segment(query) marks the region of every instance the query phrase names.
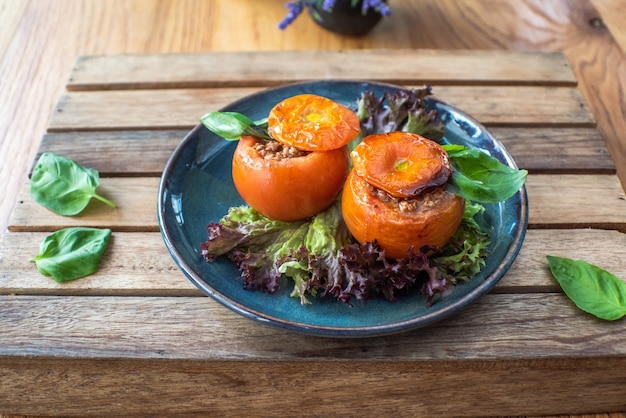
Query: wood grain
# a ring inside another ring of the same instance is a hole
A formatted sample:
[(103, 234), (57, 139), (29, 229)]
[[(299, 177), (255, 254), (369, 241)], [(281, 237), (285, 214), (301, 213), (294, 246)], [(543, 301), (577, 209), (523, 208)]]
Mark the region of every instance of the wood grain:
[(97, 273), (79, 280), (61, 284), (38, 272), (35, 263), (28, 261), (37, 254), (40, 242), (49, 234), (37, 232), (35, 233), (6, 233), (0, 244), (0, 288), (2, 294), (25, 295), (35, 295), (39, 294), (71, 296), (75, 295), (142, 296), (198, 296), (202, 293), (187, 279), (177, 266), (165, 247), (160, 233), (114, 233), (100, 262)]
[[(212, 110), (218, 110), (241, 98), (260, 91), (260, 88), (207, 88), (203, 89), (185, 89), (72, 92), (62, 95), (49, 124), (48, 132), (144, 129), (190, 129), (198, 123), (200, 117)], [(563, 87), (514, 86), (495, 87), (487, 86), (435, 86), (434, 90), (435, 96), (468, 113), (483, 124), (489, 126), (561, 126), (594, 127), (595, 121), (578, 89)]]
[[(13, 356), (0, 361), (0, 369), (5, 381), (13, 382), (22, 376), (46, 389), (26, 395), (19, 385), (7, 384), (7, 410), (19, 408), (30, 414), (49, 414), (69, 416), (148, 415), (211, 415), (236, 418), (245, 410), (245, 416), (281, 417), (284, 411), (294, 411), (299, 416), (384, 416), (404, 417), (427, 416), (543, 416), (549, 412), (563, 418), (564, 404), (568, 405), (566, 412), (583, 414), (578, 418), (624, 418), (619, 412), (590, 415), (583, 412), (600, 409), (618, 411), (623, 409), (626, 392), (614, 382), (623, 382), (621, 371), (626, 365), (623, 359), (546, 360), (542, 365), (527, 361), (512, 362), (510, 369), (502, 369), (497, 362), (480, 361), (396, 362), (363, 360), (356, 363), (309, 358), (306, 352), (299, 359), (287, 362), (228, 361), (215, 362), (170, 360), (155, 362), (135, 360), (103, 359), (42, 360)], [(561, 389), (557, 394), (546, 393), (546, 378)], [(60, 396), (70, 398), (71, 403), (54, 402)], [(413, 378), (420, 375), (420, 389), (416, 390)], [(346, 387), (350, 387), (352, 396), (340, 395)], [(450, 396), (454, 397), (457, 408), (449, 406)], [(439, 387), (454, 388), (453, 392), (433, 389)], [(344, 415), (339, 409), (350, 411)]]
[[(626, 200), (618, 178), (613, 175), (564, 175), (558, 176), (537, 174), (529, 176), (527, 183), (529, 199), (529, 226), (535, 228), (577, 228), (588, 227), (626, 231)], [(145, 177), (138, 178), (130, 177), (119, 178), (113, 177), (102, 179), (98, 191), (105, 197), (115, 202), (119, 207), (115, 209), (93, 200), (82, 214), (74, 217), (62, 217), (40, 206), (29, 197), (29, 183), (24, 184), (21, 195), (9, 225), (9, 230), (14, 232), (27, 231), (53, 231), (62, 227), (77, 226), (108, 227), (116, 231), (138, 232), (136, 231), (159, 232), (155, 209), (159, 178)], [(600, 206), (594, 196), (602, 196), (602, 203)]]
[(619, 13), (614, 13), (614, 11), (620, 11), (623, 4), (622, 0), (591, 0), (597, 12), (597, 23), (593, 23), (601, 27), (604, 26), (610, 33), (613, 38), (623, 51), (626, 51), (626, 28), (623, 24), (623, 15)]
[[(563, 54), (547, 52), (537, 53), (495, 50), (476, 53), (471, 51), (407, 50), (308, 51), (295, 53), (291, 51), (253, 51), (206, 54), (184, 54), (83, 56), (77, 58), (67, 84), (68, 91), (92, 90), (200, 88), (235, 86), (269, 86), (322, 79), (354, 80), (356, 74), (363, 80), (404, 84), (469, 85), (525, 85), (576, 86), (577, 82)], [(377, 65), (382, 61), (393, 62), (394, 70), (392, 74), (387, 68)], [(277, 66), (277, 61), (284, 65)]]
[(0, 22), (3, 22), (3, 26), (0, 32), (0, 56), (5, 56), (11, 42), (13, 35), (17, 29), (21, 20), (25, 14), (26, 4), (25, 2), (18, 2), (11, 5), (2, 4), (0, 8)]
[[(42, 152), (53, 152), (73, 159), (88, 167), (98, 170), (102, 177), (119, 176), (141, 176), (160, 177), (167, 162), (176, 147), (190, 131), (182, 129), (175, 130), (100, 131), (90, 132), (71, 132), (51, 133), (44, 135), (34, 163)], [(534, 173), (551, 173), (574, 174), (588, 173), (599, 174), (615, 174), (616, 169), (602, 138), (596, 128), (509, 128), (491, 127), (490, 132), (501, 142), (512, 155), (518, 166)]]
[(93, 199), (81, 214), (71, 217), (60, 216), (35, 202), (29, 195), (29, 184), (25, 185), (9, 226), (9, 231), (45, 231), (50, 232), (64, 227), (75, 226), (108, 227), (118, 231), (137, 232), (147, 231), (158, 232), (156, 205), (159, 178), (141, 177), (143, 178), (110, 178), (102, 179), (97, 190), (100, 195), (116, 203), (117, 207), (113, 208)]
[[(37, 253), (39, 244), (48, 234), (43, 232), (7, 233), (0, 243), (0, 294), (8, 295), (121, 296), (198, 296), (202, 293), (193, 286), (175, 264), (164, 245), (160, 233), (137, 233), (115, 232), (100, 264), (98, 272), (81, 280), (60, 284), (41, 274), (30, 260)], [(606, 248), (626, 248), (626, 235), (615, 231), (585, 229), (576, 231), (566, 230), (528, 230), (521, 251), (510, 269), (493, 290), (494, 293), (542, 293), (559, 292), (560, 288), (550, 274), (545, 257), (549, 255), (578, 259), (584, 256), (585, 260), (612, 272), (616, 276), (626, 278), (626, 258), (615, 258)]]
[[(561, 176), (535, 175), (528, 177), (527, 184), (530, 210), (529, 215), (529, 224), (535, 227), (556, 227), (569, 228), (574, 227), (584, 218), (589, 227), (604, 229), (616, 229), (622, 232), (626, 232), (625, 224), (626, 218), (626, 198), (618, 178), (614, 176), (601, 176), (565, 175)], [(600, 205), (596, 196), (602, 199)]]
[[(53, 152), (67, 157), (79, 162), (83, 165), (98, 170), (101, 177), (120, 176), (137, 176), (160, 177), (167, 162), (177, 146), (187, 134), (189, 130), (140, 130), (134, 131), (67, 132), (44, 135), (41, 145), (32, 166), (43, 152)], [(607, 151), (602, 149), (602, 142), (601, 137), (599, 145), (597, 156), (588, 160), (596, 162), (598, 170), (602, 166), (610, 170), (611, 161)], [(593, 137), (580, 138), (584, 141), (594, 141)]]
[(476, 360), (512, 360), (556, 358), (567, 359), (595, 358), (605, 360), (625, 357), (626, 351), (622, 337), (626, 329), (626, 322), (602, 321), (580, 310), (562, 293), (537, 293), (533, 294), (489, 294), (433, 326), (396, 335), (365, 338), (325, 338), (295, 333), (241, 316), (208, 297), (142, 297), (76, 296), (67, 298), (52, 296), (0, 296), (3, 312), (0, 322), (3, 332), (0, 336), (0, 355), (78, 358), (201, 360), (215, 362), (234, 360), (261, 361), (272, 363), (302, 359), (336, 361), (372, 360), (407, 361)]
[[(617, 93), (624, 85), (621, 67), (624, 55), (623, 28), (620, 19), (623, 4), (621, 0), (593, 0), (600, 12), (589, 3), (566, 0), (553, 1), (548, 8), (541, 0), (527, 0), (509, 3), (480, 0), (475, 1), (445, 0), (434, 3), (427, 0), (397, 1), (394, 7), (394, 18), (385, 20), (369, 37), (356, 39), (340, 37), (320, 30), (305, 15), (286, 31), (275, 30), (275, 25), (285, 14), (283, 1), (240, 0), (236, 2), (189, 0), (177, 6), (161, 0), (125, 0), (115, 9), (102, 1), (76, 3), (72, 0), (45, 2), (26, 0), (2, 0), (0, 9), (6, 23), (0, 26), (0, 36), (4, 46), (0, 70), (4, 100), (0, 114), (15, 116), (3, 119), (0, 128), (0, 176), (4, 182), (4, 199), (0, 200), (0, 233), (4, 230), (24, 179), (45, 129), (55, 101), (64, 88), (76, 56), (89, 54), (186, 53), (213, 51), (344, 50), (380, 48), (391, 49), (419, 48), (452, 50), (467, 49), (491, 50), (504, 49), (523, 51), (564, 51), (591, 108), (599, 122), (599, 127), (617, 165), (620, 177), (625, 178), (622, 167), (626, 167), (626, 153), (620, 133), (626, 131), (624, 112), (624, 94)], [(233, 31), (229, 21), (247, 21), (246, 31)], [(588, 50), (573, 49), (585, 38), (594, 40), (593, 44), (587, 42)], [(595, 18), (607, 23), (609, 28), (588, 24)], [(606, 81), (598, 85), (596, 77)]]
[[(265, 327), (247, 326), (245, 320), (197, 293), (166, 258), (152, 264), (114, 245), (104, 261), (111, 276), (58, 289), (34, 275), (12, 274), (10, 288), (33, 296), (1, 296), (0, 325), (0, 413), (72, 415), (187, 414), (241, 415), (241, 404), (266, 417), (287, 410), (336, 415), (338, 403), (360, 415), (422, 416), (579, 414), (625, 410), (624, 322), (601, 323), (576, 310), (551, 282), (543, 265), (545, 253), (580, 255), (622, 275), (624, 264), (609, 250), (623, 248), (624, 234), (613, 230), (565, 228), (616, 228), (623, 223), (623, 197), (615, 172), (626, 185), (626, 117), (623, 0), (576, 1), (414, 0), (394, 0), (394, 14), (365, 38), (344, 38), (322, 31), (305, 15), (286, 31), (275, 30), (276, 22), (285, 15), (284, 1), (233, 0), (120, 0), (115, 7), (104, 1), (62, 0), (0, 0), (0, 178), (4, 187), (0, 207), (0, 235), (4, 230), (16, 201), (24, 195), (27, 174), (77, 55), (143, 54), (231, 51), (336, 51), (339, 58), (347, 51), (427, 49), (429, 67), (437, 54), (457, 55), (458, 68), (442, 68), (441, 73), (416, 66), (403, 74), (421, 82), (429, 78), (448, 88), (474, 83), (485, 90), (508, 83), (533, 84), (524, 78), (539, 68), (513, 68), (522, 58), (511, 58), (508, 74), (496, 74), (485, 64), (476, 64), (467, 49), (530, 57), (529, 51), (563, 51), (579, 84), (576, 90), (567, 80), (553, 80), (540, 86), (575, 90), (588, 108), (573, 115), (594, 114), (591, 119), (521, 127), (509, 121), (516, 108), (503, 108), (508, 122), (493, 120), (490, 129), (497, 130), (519, 161), (534, 160), (528, 186), (532, 217), (546, 223), (534, 223), (516, 263), (493, 293), (438, 328), (387, 338), (358, 341), (329, 340), (328, 348), (315, 339)], [(150, 138), (134, 121), (131, 131), (60, 132), (56, 138), (73, 138), (71, 153), (95, 165), (116, 158), (106, 174), (124, 182), (132, 176), (159, 177), (157, 166), (175, 141), (165, 130)], [(24, 267), (22, 256), (28, 253), (30, 238), (41, 237), (58, 225), (44, 216), (43, 221), (25, 222), (33, 232), (8, 232), (0, 245), (0, 264)], [(134, 197), (103, 188), (117, 197), (146, 226), (153, 222), (155, 185), (145, 184)], [(163, 257), (163, 247), (149, 247), (159, 241), (159, 232), (114, 232), (114, 240), (128, 248), (128, 238), (153, 257)], [(117, 134), (135, 137), (129, 151), (148, 154), (154, 163), (137, 162), (136, 170), (123, 171), (132, 164), (132, 156), (115, 147)], [(572, 202), (580, 206), (559, 217), (562, 200), (576, 194), (581, 174), (593, 173), (594, 184), (584, 184)], [(89, 215), (108, 217), (131, 231), (133, 222), (94, 206)], [(345, 62), (323, 74), (345, 76), (361, 68), (353, 62)], [(280, 61), (278, 72), (303, 71), (314, 65), (302, 62), (288, 67)], [(416, 386), (454, 387), (454, 398), (446, 391), (414, 391)], [(478, 95), (456, 105), (469, 111), (485, 97)], [(593, 197), (608, 192), (610, 217)], [(522, 108), (545, 111), (541, 94)], [(598, 132), (616, 163), (612, 167), (599, 143)], [(254, 66), (232, 72), (254, 80)], [(445, 77), (467, 70), (471, 76), (455, 82)], [(558, 145), (577, 144), (564, 154), (551, 154)], [(93, 78), (78, 88), (106, 87)], [(561, 182), (543, 181), (561, 172), (569, 175)], [(570, 222), (578, 211), (590, 214), (581, 222)], [(196, 124), (197, 115), (185, 122), (181, 132)], [(499, 81), (480, 80), (482, 72), (489, 72)], [(140, 271), (116, 269), (116, 260)], [(48, 146), (64, 148), (50, 134)], [(580, 135), (569, 141), (567, 129), (575, 129)], [(88, 152), (101, 139), (99, 154)], [(156, 105), (155, 111), (169, 113), (167, 106)], [(283, 352), (282, 361), (265, 361)], [(354, 397), (341, 395), (349, 387)], [(211, 67), (206, 74), (224, 71)], [(309, 388), (303, 401), (301, 387)], [(233, 31), (233, 21), (243, 22)]]
[[(588, 9), (585, 16), (589, 23), (586, 34), (579, 41), (568, 46), (565, 50), (569, 57), (580, 84), (580, 88), (588, 102), (592, 104), (592, 109), (599, 123), (599, 129), (605, 139), (608, 148), (616, 163), (618, 174), (622, 180), (622, 185), (626, 188), (626, 141), (623, 134), (626, 128), (626, 51), (617, 44), (611, 34), (603, 24), (599, 25), (593, 24), (599, 15), (596, 10)], [(621, 15), (624, 22), (624, 5), (621, 1)]]
[(505, 147), (513, 157), (519, 167), (526, 169), (533, 173), (570, 174), (590, 173), (599, 174), (615, 174), (615, 166), (597, 129), (593, 128), (507, 128), (491, 127), (490, 131)]

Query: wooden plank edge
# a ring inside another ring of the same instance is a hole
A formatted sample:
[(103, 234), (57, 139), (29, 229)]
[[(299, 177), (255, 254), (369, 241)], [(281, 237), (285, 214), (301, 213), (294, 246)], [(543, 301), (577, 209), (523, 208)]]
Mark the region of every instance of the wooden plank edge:
[(626, 224), (622, 223), (602, 222), (572, 223), (536, 223), (538, 224), (529, 223), (528, 228), (531, 229), (541, 229), (545, 230), (556, 229), (562, 230), (573, 229), (587, 229), (598, 230), (617, 231), (622, 233), (626, 233)]
[[(59, 229), (74, 226), (97, 227), (105, 227), (109, 228), (114, 232), (159, 232), (158, 224), (154, 223), (140, 224), (126, 223), (111, 225), (104, 220), (90, 220), (86, 218), (81, 220), (69, 219), (65, 222), (58, 221), (53, 224), (24, 224), (12, 222), (8, 227), (8, 232), (53, 232)], [(611, 231), (626, 232), (626, 225), (621, 222), (590, 222), (546, 223), (535, 223), (531, 221), (528, 225), (528, 229), (557, 229), (561, 230), (580, 229), (613, 230)], [(121, 178), (119, 177), (108, 177), (111, 178)]]
[[(362, 62), (365, 78), (389, 82), (403, 82), (409, 80), (459, 83), (521, 83), (576, 86), (577, 81), (564, 54), (556, 51), (468, 50), (408, 49), (382, 49), (369, 49), (322, 51), (307, 50), (293, 51), (251, 51), (195, 53), (85, 55), (77, 57), (68, 80), (68, 90), (89, 89), (98, 86), (106, 90), (110, 86), (135, 89), (139, 86), (159, 87), (163, 85), (176, 86), (186, 85), (197, 86), (213, 85), (221, 87), (246, 83), (256, 86), (270, 86), (287, 83), (311, 81), (313, 75), (321, 74), (327, 79), (354, 79), (352, 68), (344, 66), (346, 62)], [(369, 64), (392, 60), (400, 63), (401, 68), (413, 68), (417, 65), (430, 69), (426, 76), (415, 75), (410, 69), (398, 77), (389, 77), (388, 72), (378, 70)], [(478, 71), (471, 77), (466, 71), (456, 70), (445, 72), (440, 71), (442, 61), (448, 61), (448, 69), (463, 68), (474, 63), (487, 66), (486, 71)], [(293, 67), (286, 67), (276, 72), (274, 62), (293, 62)], [(243, 77), (237, 70), (246, 66), (253, 68), (260, 74), (257, 78), (247, 69)], [(313, 68), (307, 62), (319, 64), (324, 60), (329, 64)], [(227, 72), (214, 64), (227, 62)], [(175, 73), (162, 72), (162, 68), (177, 68)], [(503, 71), (497, 64), (503, 64), (512, 71)]]
[[(427, 416), (539, 416), (573, 414), (586, 414), (580, 418), (618, 418), (624, 414), (591, 415), (592, 411), (621, 411), (626, 409), (626, 386), (621, 373), (626, 367), (626, 359), (615, 357), (603, 359), (529, 359), (514, 361), (482, 361), (467, 360), (430, 362), (342, 361), (302, 359), (288, 362), (282, 361), (255, 362), (246, 360), (232, 361), (213, 361), (164, 359), (160, 361), (117, 359), (92, 359), (16, 356), (0, 357), (0, 377), (4, 384), (4, 410), (25, 415), (86, 416), (137, 416), (154, 415), (253, 416), (276, 417), (294, 414), (301, 416), (351, 416), (370, 417), (389, 416), (404, 417)], [(453, 393), (431, 388), (454, 388)], [(305, 398), (301, 387), (308, 388)]]
[[(50, 225), (42, 224), (27, 224), (11, 223), (8, 227), (8, 232), (53, 232), (59, 229), (75, 226), (80, 226), (100, 228), (108, 228), (115, 232), (131, 232), (135, 233), (142, 232), (160, 232), (159, 227), (157, 223), (143, 224), (121, 224), (111, 225), (105, 221), (96, 220), (92, 221), (86, 219), (78, 222), (68, 220), (68, 222), (58, 222)], [(548, 230), (552, 229), (561, 230), (584, 229), (615, 231), (626, 233), (626, 224), (619, 222), (580, 222), (558, 223), (537, 223), (529, 222), (528, 229), (539, 229)], [(110, 177), (114, 179), (120, 177)]]
[[(82, 296), (68, 297), (46, 296), (0, 296), (0, 324), (3, 330), (0, 336), (0, 356), (21, 355), (44, 356), (48, 354), (75, 356), (79, 358), (99, 357), (116, 358), (167, 358), (221, 360), (232, 359), (283, 360), (300, 359), (304, 351), (309, 358), (354, 360), (352, 350), (359, 352), (362, 359), (374, 360), (384, 358), (394, 360), (521, 359), (530, 357), (603, 358), (614, 356), (626, 359), (626, 321), (603, 321), (577, 308), (564, 294), (550, 293), (546, 294), (486, 294), (466, 306), (422, 327), (390, 331), (380, 330), (376, 337), (345, 334), (328, 335), (323, 338), (328, 344), (322, 352), (310, 352), (311, 339), (319, 341), (320, 335), (309, 327), (299, 328), (294, 324), (252, 319), (238, 314), (208, 297), (114, 297)], [(442, 344), (451, 343), (454, 349), (441, 351)], [(81, 336), (78, 346), (71, 336)], [(344, 310), (347, 314), (354, 308), (345, 306)], [(105, 334), (93, 331), (107, 329)], [(390, 341), (388, 331), (395, 335)], [(207, 350), (206, 344), (211, 344), (211, 350)]]
[[(272, 80), (248, 78), (240, 80), (199, 80), (160, 82), (133, 82), (87, 83), (69, 83), (65, 89), (70, 92), (108, 91), (185, 89), (212, 88), (251, 87), (269, 88), (292, 84), (320, 81), (320, 78), (299, 78), (276, 80)], [(409, 78), (370, 77), (359, 81), (372, 82), (396, 85), (411, 84), (419, 84), (445, 86), (487, 86), (491, 87), (514, 86), (570, 87), (575, 87), (579, 84), (575, 81), (558, 80), (554, 81), (548, 80), (535, 80), (505, 79), (501, 80), (457, 79)], [(354, 77), (335, 77), (331, 80), (355, 81)]]

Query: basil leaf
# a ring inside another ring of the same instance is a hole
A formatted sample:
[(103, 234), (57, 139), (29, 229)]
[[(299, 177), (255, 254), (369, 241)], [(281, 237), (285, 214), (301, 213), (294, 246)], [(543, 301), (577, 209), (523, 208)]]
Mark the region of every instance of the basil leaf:
[(68, 158), (52, 153), (43, 153), (33, 169), (30, 186), (30, 194), (37, 203), (61, 215), (72, 216), (82, 212), (93, 197), (115, 208), (116, 204), (98, 195), (95, 191), (99, 184), (99, 173), (95, 170), (83, 166)]
[(453, 170), (448, 186), (449, 191), (469, 200), (481, 203), (495, 203), (503, 201), (515, 194), (524, 184), (527, 176), (527, 171), (513, 168), (503, 164), (498, 160), (477, 149), (472, 149), (459, 145), (443, 145), (449, 156)]
[(44, 275), (51, 276), (57, 282), (66, 282), (87, 276), (97, 271), (102, 256), (108, 244), (111, 234), (111, 229), (104, 229), (80, 227), (73, 227), (60, 230), (53, 233), (45, 238), (40, 245), (39, 255), (29, 260), (35, 262), (39, 271)]
[(572, 260), (548, 255), (547, 259), (552, 273), (568, 297), (582, 310), (605, 320), (616, 320), (626, 315), (626, 283), (607, 271), (581, 260)]
[(236, 112), (227, 112), (213, 111), (206, 114), (200, 118), (201, 123), (208, 129), (217, 135), (229, 141), (239, 140), (242, 135), (248, 135), (266, 139), (271, 139), (271, 138), (264, 127), (265, 121), (261, 121), (263, 125), (258, 125), (243, 114)]

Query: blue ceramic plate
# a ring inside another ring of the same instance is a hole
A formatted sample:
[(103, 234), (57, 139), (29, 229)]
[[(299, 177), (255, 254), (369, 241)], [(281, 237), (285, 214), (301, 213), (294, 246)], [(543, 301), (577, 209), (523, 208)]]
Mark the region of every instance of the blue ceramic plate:
[[(237, 269), (224, 256), (210, 264), (205, 262), (200, 255), (200, 246), (207, 238), (206, 225), (222, 218), (230, 207), (244, 204), (234, 187), (231, 176), (231, 159), (236, 143), (223, 140), (199, 124), (180, 143), (167, 164), (160, 183), (158, 201), (158, 220), (165, 243), (175, 261), (187, 277), (206, 294), (243, 316), (285, 329), (322, 336), (359, 337), (395, 333), (429, 325), (462, 309), (490, 290), (508, 269), (519, 251), (526, 231), (528, 213), (526, 190), (522, 190), (505, 202), (486, 206), (485, 219), (492, 226), (490, 251), (485, 266), (479, 274), (468, 282), (458, 285), (452, 293), (429, 307), (420, 293), (416, 291), (396, 302), (389, 302), (383, 299), (372, 299), (351, 307), (333, 299), (315, 299), (311, 305), (301, 306), (298, 298), (288, 297), (292, 286), (287, 285), (272, 295), (255, 290), (243, 290)], [(276, 103), (290, 96), (305, 93), (318, 94), (350, 106), (355, 104), (362, 91), (369, 90), (380, 96), (386, 91), (399, 90), (398, 86), (361, 82), (339, 81), (320, 81), (282, 86), (271, 89), (240, 99), (221, 110), (242, 112), (254, 120), (265, 118)], [(428, 98), (428, 105), (438, 110), (445, 127), (447, 142), (480, 149), (510, 166), (515, 167), (515, 163), (505, 148), (478, 123), (466, 114), (436, 99)]]

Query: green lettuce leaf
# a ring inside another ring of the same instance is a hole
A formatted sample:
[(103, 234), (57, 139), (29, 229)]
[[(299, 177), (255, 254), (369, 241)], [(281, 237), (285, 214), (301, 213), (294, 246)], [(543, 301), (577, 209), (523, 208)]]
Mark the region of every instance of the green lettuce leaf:
[(450, 286), (461, 280), (467, 280), (479, 271), (487, 254), (488, 233), (482, 232), (476, 218), (483, 210), (482, 206), (468, 204), (461, 226), (448, 245), (431, 259), (422, 250), (402, 259), (389, 259), (375, 242), (360, 244), (354, 242), (342, 219), (339, 200), (329, 208), (307, 221), (299, 222), (284, 222), (271, 220), (248, 207), (231, 208), (228, 214), (219, 222), (208, 225), (208, 240), (202, 244), (202, 255), (208, 262), (225, 253), (239, 269), (244, 288), (258, 289), (271, 293), (279, 289), (281, 276), (293, 281), (292, 297), (299, 298), (302, 304), (310, 303), (309, 296), (331, 297), (349, 304), (354, 300), (365, 300), (378, 294), (392, 301), (419, 285), (429, 304), (436, 294), (442, 293)]
[(470, 202), (466, 202), (463, 220), (459, 228), (443, 249), (433, 257), (433, 261), (439, 268), (439, 274), (448, 277), (453, 284), (460, 282), (469, 280), (478, 273), (485, 264), (485, 260), (488, 254), (488, 247), (490, 242), (488, 232), (483, 232), (477, 220), (484, 212), (484, 206)]

